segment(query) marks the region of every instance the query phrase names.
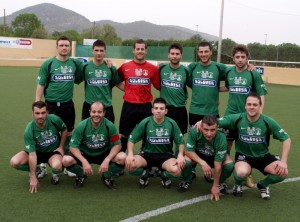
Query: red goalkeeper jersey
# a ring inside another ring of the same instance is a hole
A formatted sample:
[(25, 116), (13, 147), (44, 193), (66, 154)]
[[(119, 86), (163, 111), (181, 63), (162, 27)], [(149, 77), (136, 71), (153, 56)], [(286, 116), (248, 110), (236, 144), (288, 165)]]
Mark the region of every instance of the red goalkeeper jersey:
[(158, 67), (146, 61), (144, 63), (140, 64), (132, 60), (131, 62), (125, 63), (119, 67), (118, 72), (119, 75), (122, 80), (125, 81), (125, 92), (123, 98), (126, 102), (144, 104), (142, 103), (152, 102), (153, 97), (151, 93), (151, 82), (158, 91), (160, 88), (160, 79), (158, 69)]

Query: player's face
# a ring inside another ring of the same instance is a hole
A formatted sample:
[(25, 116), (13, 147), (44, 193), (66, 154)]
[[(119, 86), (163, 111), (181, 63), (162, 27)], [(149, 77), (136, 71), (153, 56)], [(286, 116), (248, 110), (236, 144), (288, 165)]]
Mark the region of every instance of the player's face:
[(209, 46), (204, 46), (206, 47), (199, 47), (198, 50), (198, 54), (197, 52), (200, 61), (202, 64), (206, 64), (210, 63), (212, 54), (212, 50), (210, 50)]
[(256, 117), (260, 115), (260, 110), (261, 106), (259, 102), (259, 99), (255, 97), (251, 97), (251, 96), (247, 98), (245, 108), (248, 116), (251, 117)]
[(210, 126), (204, 123), (202, 125), (202, 132), (207, 141), (211, 142), (215, 136), (218, 130), (218, 128), (217, 124), (212, 125)]
[(59, 55), (62, 56), (68, 56), (71, 49), (70, 44), (71, 43), (67, 40), (59, 40), (57, 46), (57, 50)]
[(102, 121), (105, 115), (105, 111), (103, 109), (103, 105), (100, 103), (95, 103), (93, 104), (92, 104), (90, 112), (91, 119), (92, 123), (96, 124), (100, 124)]
[(93, 52), (94, 59), (97, 61), (101, 62), (105, 56), (106, 52), (105, 48), (102, 46), (95, 46), (92, 52)]
[(145, 44), (142, 44), (136, 43), (135, 46), (134, 50), (133, 48), (132, 51), (134, 55), (134, 59), (139, 62), (141, 62), (145, 60), (145, 57), (147, 53), (147, 49), (145, 48)]
[(170, 49), (170, 52), (168, 53), (168, 57), (170, 61), (170, 63), (174, 65), (178, 65), (180, 62), (182, 58), (182, 55), (179, 49)]
[(46, 109), (46, 107), (41, 108), (41, 109), (37, 107), (34, 107), (34, 111), (33, 109), (32, 115), (35, 121), (38, 126), (43, 126), (45, 124), (47, 115), (48, 115), (48, 113)]
[(247, 67), (248, 59), (247, 55), (243, 52), (239, 52), (235, 53), (235, 54), (233, 58), (233, 60), (237, 68), (241, 69), (245, 69)]
[(158, 120), (162, 120), (167, 113), (166, 105), (162, 103), (156, 103), (153, 105), (152, 112), (152, 113), (155, 119)]

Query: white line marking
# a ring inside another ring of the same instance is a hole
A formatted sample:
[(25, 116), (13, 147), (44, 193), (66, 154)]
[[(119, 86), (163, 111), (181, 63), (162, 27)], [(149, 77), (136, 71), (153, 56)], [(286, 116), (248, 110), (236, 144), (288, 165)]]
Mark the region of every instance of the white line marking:
[[(201, 196), (173, 204), (170, 205), (165, 207), (159, 208), (158, 209), (143, 213), (120, 221), (121, 222), (138, 222), (149, 218), (155, 216), (180, 208), (193, 204), (207, 200), (209, 200), (211, 195), (212, 194), (206, 194), (208, 195)], [(282, 183), (299, 181), (300, 179), (300, 177), (296, 177), (294, 178), (289, 178), (285, 179)]]

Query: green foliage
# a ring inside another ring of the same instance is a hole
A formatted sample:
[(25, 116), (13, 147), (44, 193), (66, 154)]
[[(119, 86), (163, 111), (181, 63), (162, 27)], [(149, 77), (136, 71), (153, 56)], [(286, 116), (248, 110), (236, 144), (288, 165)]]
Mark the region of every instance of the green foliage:
[(48, 34), (46, 30), (45, 30), (43, 26), (39, 26), (41, 27), (36, 28), (33, 32), (31, 36), (33, 38), (42, 39), (46, 39), (48, 38)]
[(1, 24), (0, 27), (0, 36), (8, 36), (6, 37), (14, 36), (14, 35), (13, 31), (11, 27), (7, 25)]
[(59, 36), (63, 36), (62, 35), (66, 36), (72, 41), (82, 42), (82, 38), (83, 39), (80, 33), (79, 33), (75, 30), (66, 30), (68, 31), (61, 32)]
[(43, 26), (41, 22), (35, 14), (26, 13), (18, 15), (12, 22), (12, 26), (14, 31), (15, 36), (22, 37), (32, 37), (34, 30)]

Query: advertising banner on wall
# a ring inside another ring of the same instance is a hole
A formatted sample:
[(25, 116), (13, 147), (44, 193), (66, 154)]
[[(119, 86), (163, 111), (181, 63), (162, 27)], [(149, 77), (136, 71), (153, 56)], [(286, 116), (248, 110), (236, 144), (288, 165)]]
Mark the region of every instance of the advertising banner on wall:
[(31, 39), (21, 38), (14, 38), (4, 37), (0, 37), (0, 48), (10, 48), (27, 49), (32, 49), (32, 41)]

